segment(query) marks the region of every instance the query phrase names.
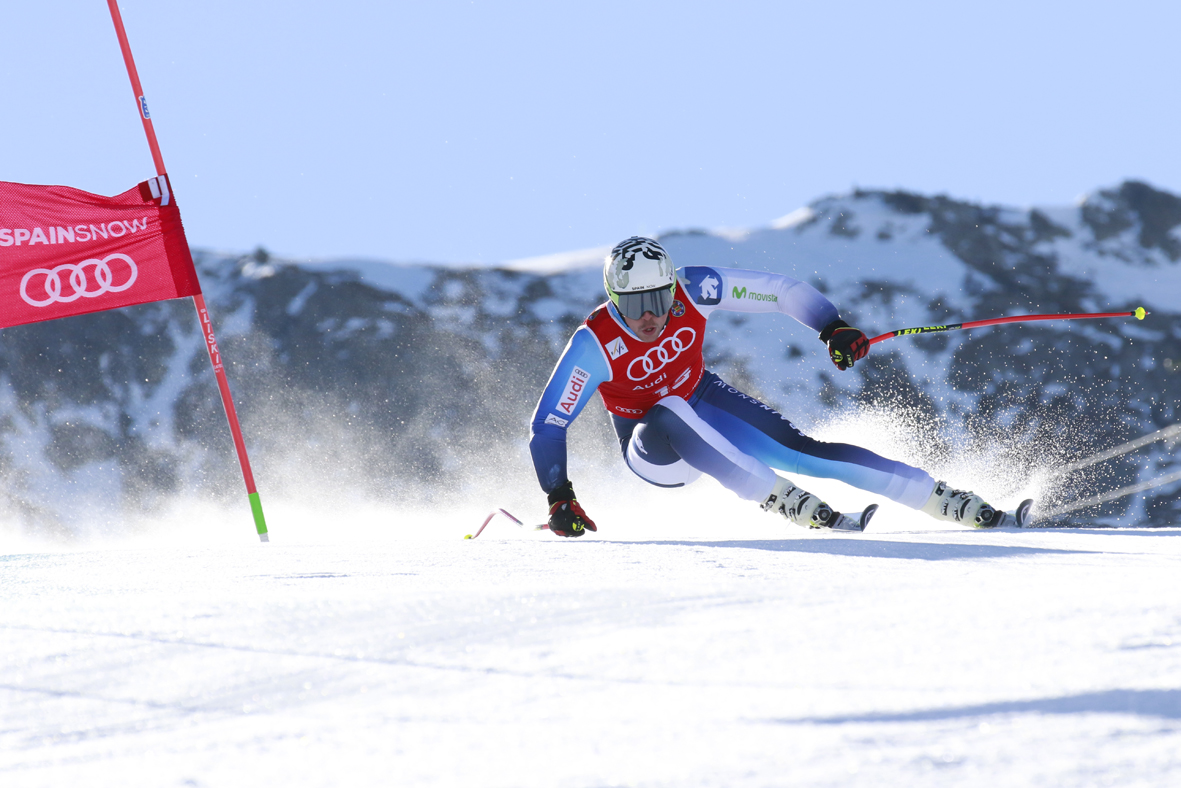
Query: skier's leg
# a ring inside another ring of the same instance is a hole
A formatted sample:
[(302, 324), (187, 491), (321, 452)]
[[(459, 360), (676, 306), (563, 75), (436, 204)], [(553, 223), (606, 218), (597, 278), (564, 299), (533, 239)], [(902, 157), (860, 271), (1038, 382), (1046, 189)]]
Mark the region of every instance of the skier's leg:
[(682, 486), (707, 473), (742, 498), (759, 502), (765, 510), (775, 510), (793, 523), (806, 527), (831, 527), (835, 519), (833, 510), (818, 498), (775, 474), (770, 467), (741, 451), (722, 434), (702, 420), (688, 403), (679, 397), (671, 396), (663, 399), (649, 411), (629, 435), (620, 434), (627, 464), (638, 475), (651, 483), (663, 486)]
[(730, 386), (711, 373), (712, 380), (708, 380), (693, 408), (706, 423), (725, 434), (739, 450), (772, 467), (792, 473), (839, 480), (915, 509), (921, 509), (931, 496), (936, 481), (926, 471), (900, 462), (888, 459), (855, 445), (816, 441), (800, 432), (788, 419), (769, 407)]
[(762, 501), (770, 494), (776, 479), (774, 471), (763, 463), (743, 453), (714, 428), (704, 422), (683, 399), (670, 395), (653, 407), (635, 429), (625, 448), (626, 461), (633, 471), (649, 482), (663, 486), (680, 486), (694, 480), (704, 473), (716, 478), (721, 484), (744, 499)]
[(993, 527), (1000, 519), (998, 511), (973, 492), (951, 488), (946, 482), (936, 482), (927, 472), (904, 463), (890, 460), (863, 448), (847, 444), (823, 443), (806, 436), (781, 414), (725, 383), (710, 372), (693, 407), (703, 420), (725, 433), (740, 450), (776, 468), (805, 475), (837, 479), (919, 510), (941, 520), (983, 528)]

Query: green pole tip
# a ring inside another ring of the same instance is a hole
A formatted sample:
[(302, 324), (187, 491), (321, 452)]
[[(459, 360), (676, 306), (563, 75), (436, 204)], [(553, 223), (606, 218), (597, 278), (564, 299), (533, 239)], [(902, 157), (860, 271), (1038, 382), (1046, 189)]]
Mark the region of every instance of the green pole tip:
[(250, 503), (257, 533), (260, 537), (261, 541), (269, 542), (268, 532), (261, 504), (261, 501), (258, 492), (248, 493), (248, 498)]
[(1134, 313), (1135, 317), (1139, 320), (1143, 320), (1147, 314), (1146, 310), (1142, 307), (1138, 307)]

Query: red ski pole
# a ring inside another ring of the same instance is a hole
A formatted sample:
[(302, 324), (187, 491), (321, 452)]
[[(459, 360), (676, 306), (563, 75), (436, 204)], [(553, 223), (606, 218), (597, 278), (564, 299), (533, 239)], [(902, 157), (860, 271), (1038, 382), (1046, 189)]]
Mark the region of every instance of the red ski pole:
[[(257, 532), (262, 542), (269, 542), (269, 537), (259, 495), (256, 488), (245, 444), (209, 315), (202, 294), (198, 293), (193, 298), (209, 355), (243, 475)], [(116, 0), (107, 0), (117, 34), (147, 139), (158, 175), (165, 176), (166, 171), (119, 9)]]
[(1141, 321), (1149, 313), (1141, 306), (1133, 311), (1127, 312), (1097, 313), (1058, 314), (1022, 315), (1002, 317), (961, 323), (900, 329), (882, 334), (869, 340), (871, 345), (899, 336), (941, 332), (968, 329), (998, 324), (1050, 320), (1088, 319), (1116, 317), (1135, 317)]

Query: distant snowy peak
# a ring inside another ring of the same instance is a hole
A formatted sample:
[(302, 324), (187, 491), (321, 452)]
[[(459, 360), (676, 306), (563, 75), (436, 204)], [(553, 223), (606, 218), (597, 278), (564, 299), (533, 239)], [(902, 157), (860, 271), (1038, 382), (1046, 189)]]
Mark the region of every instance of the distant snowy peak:
[[(1059, 238), (1074, 238), (1089, 250), (1138, 263), (1176, 263), (1181, 261), (1181, 197), (1156, 189), (1144, 182), (1128, 181), (1113, 189), (1102, 189), (1084, 197), (1076, 206), (1022, 209), (977, 204), (940, 195), (929, 196), (903, 191), (855, 190), (852, 194), (823, 197), (770, 223), (770, 230), (803, 232), (817, 227), (838, 238), (857, 238), (866, 233), (883, 241), (894, 239), (898, 222), (906, 217), (919, 217), (924, 230), (938, 235), (949, 231), (960, 235), (968, 229), (1002, 230), (1014, 235), (1013, 240), (1027, 244), (1052, 242)], [(1144, 254), (1128, 260), (1128, 247), (1139, 247)], [(730, 239), (733, 232), (709, 232)]]
[(815, 211), (810, 207), (805, 206), (797, 209), (774, 221), (770, 224), (772, 229), (781, 230), (789, 229), (806, 223), (815, 218)]
[(1166, 261), (1175, 264), (1181, 261), (1181, 198), (1137, 181), (1127, 181), (1116, 189), (1098, 191), (1084, 200), (1080, 207), (1081, 219), (1089, 229), (1097, 251), (1121, 257), (1128, 246), (1145, 250), (1144, 256), (1126, 262), (1137, 262), (1151, 265)]
[[(1181, 290), (1181, 197), (1130, 180), (1114, 188), (1097, 190), (1073, 206), (1022, 208), (977, 204), (941, 195), (929, 196), (903, 191), (863, 190), (821, 198), (758, 229), (724, 228), (673, 230), (658, 235), (679, 266), (709, 264), (768, 268), (814, 280), (834, 269), (868, 278), (902, 278), (931, 285), (960, 285), (966, 267), (988, 275), (1034, 258), (1044, 258), (1057, 271), (1093, 281), (1113, 299), (1159, 300), (1165, 293)], [(305, 270), (349, 272), (368, 285), (418, 299), (432, 286), (434, 276), (463, 266), (338, 260), (294, 262)], [(494, 268), (530, 275), (548, 276), (597, 270), (612, 246), (606, 245), (507, 261)]]
[(900, 278), (950, 292), (959, 289), (967, 275), (984, 275), (1000, 288), (1018, 291), (1029, 284), (1022, 270), (1044, 281), (1046, 276), (1069, 275), (1093, 284), (1095, 298), (1103, 303), (1133, 300), (1171, 308), (1172, 294), (1181, 290), (1181, 198), (1141, 182), (1129, 181), (1114, 188), (1098, 190), (1074, 206), (1024, 209), (976, 204), (941, 195), (928, 196), (902, 191), (857, 190), (850, 194), (825, 197), (775, 220), (769, 227), (741, 233), (693, 230), (669, 232), (659, 236), (679, 264), (758, 265), (809, 279), (826, 279), (825, 270), (853, 274), (863, 279)]
[(597, 268), (602, 266), (604, 258), (612, 248), (611, 244), (587, 249), (545, 255), (508, 261), (500, 266), (505, 269), (543, 275), (571, 271), (586, 268)]
[[(888, 240), (893, 234), (888, 224), (871, 226), (874, 218), (890, 222), (891, 216), (882, 217), (882, 212), (899, 216), (928, 216), (931, 220), (930, 229), (935, 232), (969, 224), (998, 227), (1020, 232), (1026, 242), (1046, 241), (1081, 234), (1081, 240), (1092, 245), (1107, 243), (1111, 251), (1125, 254), (1120, 242), (1130, 240), (1148, 252), (1159, 251), (1168, 262), (1181, 262), (1181, 198), (1138, 181), (1128, 181), (1115, 188), (1099, 190), (1085, 197), (1074, 207), (1036, 207), (1029, 209), (981, 205), (940, 195), (930, 197), (904, 191), (856, 190), (852, 194), (825, 197), (792, 212), (771, 223), (771, 229), (800, 231), (817, 224), (823, 225), (835, 236), (856, 237), (863, 231), (874, 232), (880, 240)], [(857, 221), (859, 214), (870, 220)]]

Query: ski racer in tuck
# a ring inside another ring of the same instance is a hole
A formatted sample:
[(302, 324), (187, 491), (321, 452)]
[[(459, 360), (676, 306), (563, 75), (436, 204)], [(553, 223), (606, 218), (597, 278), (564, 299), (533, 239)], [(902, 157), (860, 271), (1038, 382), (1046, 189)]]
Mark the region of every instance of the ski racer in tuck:
[(567, 474), (566, 432), (597, 389), (610, 415), (627, 465), (638, 476), (656, 486), (680, 487), (707, 473), (733, 492), (803, 527), (830, 528), (841, 518), (838, 512), (773, 469), (793, 474), (836, 479), (947, 521), (991, 528), (1003, 515), (970, 491), (955, 490), (921, 469), (883, 457), (858, 446), (817, 441), (804, 435), (786, 417), (733, 387), (704, 367), (703, 343), (707, 319), (717, 310), (784, 313), (819, 333), (835, 366), (844, 371), (866, 356), (870, 345), (865, 334), (840, 319), (837, 308), (812, 286), (784, 275), (739, 269), (690, 266), (675, 270), (669, 256), (656, 240), (635, 236), (616, 245), (604, 262), (604, 281), (609, 300), (595, 310), (572, 335), (532, 416), (530, 450), (540, 485), (549, 498), (549, 529), (560, 536), (577, 537), (597, 527), (578, 502)]

